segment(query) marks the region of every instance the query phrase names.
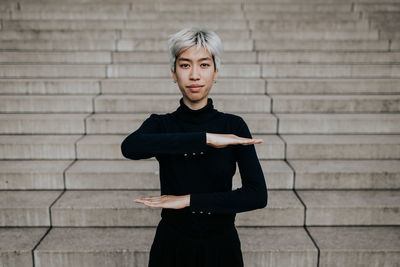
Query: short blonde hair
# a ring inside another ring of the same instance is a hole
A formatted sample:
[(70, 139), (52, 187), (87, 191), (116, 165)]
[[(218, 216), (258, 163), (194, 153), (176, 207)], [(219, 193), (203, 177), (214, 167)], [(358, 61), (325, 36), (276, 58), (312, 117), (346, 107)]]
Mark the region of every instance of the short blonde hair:
[(214, 32), (210, 30), (203, 28), (192, 26), (181, 30), (178, 32), (169, 36), (168, 43), (168, 51), (170, 67), (174, 73), (176, 69), (176, 59), (179, 55), (182, 52), (193, 45), (197, 45), (197, 50), (202, 46), (212, 55), (214, 63), (214, 69), (220, 69), (221, 57), (223, 50), (222, 42), (218, 35)]

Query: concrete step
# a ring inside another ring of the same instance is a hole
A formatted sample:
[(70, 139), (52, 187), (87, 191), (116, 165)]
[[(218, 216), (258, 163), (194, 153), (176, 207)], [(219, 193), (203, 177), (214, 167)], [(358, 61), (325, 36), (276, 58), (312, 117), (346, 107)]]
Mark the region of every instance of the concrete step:
[[(116, 63), (164, 63), (169, 61), (165, 48), (165, 51), (155, 52), (87, 52), (55, 52), (51, 51), (47, 52), (32, 52), (10, 51), (6, 51), (0, 52), (0, 62), (4, 64), (5, 63), (67, 63), (101, 63), (105, 64)], [(229, 51), (224, 54), (224, 62), (229, 63), (256, 63), (257, 59), (256, 56), (256, 52), (246, 51)]]
[(329, 4), (323, 3), (289, 3), (285, 4), (279, 3), (245, 3), (243, 7), (245, 11), (271, 12), (330, 12), (351, 12), (351, 3), (343, 4), (345, 3), (336, 3), (332, 4), (328, 3)]
[(125, 160), (77, 160), (65, 173), (66, 190), (86, 190), (96, 189), (111, 190), (125, 189), (140, 190), (155, 190), (160, 188), (159, 173), (159, 166), (157, 161), (152, 159), (153, 160), (144, 160), (136, 162)]
[(11, 19), (11, 11), (1, 11), (0, 9), (0, 19)]
[(103, 65), (95, 64), (90, 65), (78, 64), (65, 64), (61, 65), (57, 64), (49, 65), (43, 64), (18, 65), (20, 64), (2, 64), (0, 67), (0, 78), (53, 78), (57, 77), (62, 78), (105, 78), (107, 73), (107, 66)]
[(364, 191), (349, 190), (343, 191), (339, 190), (327, 191), (305, 191), (297, 190), (297, 193), (304, 203), (306, 207), (306, 225), (310, 226), (323, 225), (327, 226), (336, 225), (400, 225), (400, 215), (398, 211), (400, 207), (400, 191), (387, 190), (387, 191), (372, 190)]
[[(277, 21), (259, 20), (253, 21), (255, 20), (249, 20), (249, 28), (252, 30), (262, 30), (268, 31), (275, 30), (273, 31), (284, 30), (341, 30), (368, 30), (369, 28), (368, 20), (349, 21), (343, 20), (344, 21), (336, 20), (330, 20), (326, 19), (324, 20), (312, 20), (296, 21), (290, 20), (286, 21), (282, 20)], [(9, 28), (6, 23), (3, 28), (7, 29)]]
[(64, 172), (73, 161), (61, 160), (18, 160), (2, 160), (0, 163), (0, 190), (43, 190), (64, 189)]
[(86, 64), (92, 64), (99, 63), (108, 64), (112, 63), (112, 57), (111, 52), (87, 52), (83, 51), (69, 52), (32, 52), (10, 51), (4, 51), (0, 53), (0, 61), (2, 64), (7, 63), (13, 64), (18, 63), (53, 63), (66, 64), (71, 63)]
[(112, 39), (106, 40), (85, 39), (73, 40), (68, 40), (64, 38), (61, 38), (57, 40), (45, 39), (30, 39), (35, 37), (31, 34), (31, 38), (27, 38), (29, 42), (22, 36), (17, 37), (17, 40), (1, 40), (0, 45), (0, 49), (6, 50), (21, 51), (55, 51), (59, 50), (66, 51), (80, 51), (84, 50), (91, 51), (103, 50), (113, 51), (117, 50), (116, 45), (116, 41)]
[(0, 134), (85, 134), (85, 119), (89, 114), (0, 114), (0, 125), (1, 127)]
[[(168, 58), (167, 48), (164, 41), (157, 41), (159, 46), (160, 47), (153, 47), (150, 43), (142, 42), (143, 48), (144, 49), (140, 48), (140, 50), (150, 50), (148, 51), (140, 51), (118, 52), (112, 52), (113, 63), (162, 63), (169, 62), (169, 56)], [(224, 51), (223, 58), (223, 63), (257, 63), (257, 53), (254, 51)], [(139, 49), (136, 45), (134, 49)], [(145, 43), (149, 44), (145, 47)], [(46, 53), (47, 56), (51, 53)]]
[(385, 189), (392, 190), (400, 189), (400, 160), (289, 160), (289, 164), (293, 167), (295, 174), (295, 189), (340, 189), (344, 190), (349, 189)]
[(311, 77), (338, 78), (400, 78), (400, 65), (387, 65), (369, 64), (361, 65), (339, 64), (336, 65), (322, 64), (262, 64), (262, 77), (269, 78), (271, 77), (276, 78), (287, 78), (292, 77), (307, 78)]
[[(66, 30), (101, 29), (107, 30), (114, 29), (116, 30), (121, 29), (156, 30), (176, 30), (196, 24), (202, 27), (212, 28), (215, 30), (246, 30), (247, 28), (246, 21), (242, 19), (238, 20), (231, 20), (228, 22), (216, 19), (206, 20), (190, 20), (190, 21), (178, 18), (173, 20), (170, 19), (164, 20), (159, 19), (155, 20), (118, 20), (114, 19), (104, 20), (80, 20), (76, 19), (72, 20), (60, 20), (62, 19), (52, 20), (50, 24), (48, 20), (30, 20), (26, 19), (10, 20), (2, 20), (2, 29), (9, 30)], [(351, 22), (348, 27), (344, 25), (341, 27), (346, 27), (360, 29), (366, 29), (360, 25), (362, 24)]]
[[(160, 78), (171, 77), (171, 73), (168, 64), (114, 64), (110, 65), (107, 65), (107, 77), (114, 78), (126, 77), (133, 78), (154, 78), (152, 77)], [(260, 78), (260, 65), (256, 64), (224, 64), (220, 69), (218, 77), (229, 78), (227, 77), (238, 78)]]
[[(51, 208), (52, 225), (57, 227), (84, 226), (96, 226), (100, 227), (107, 226), (157, 226), (160, 216), (161, 208), (152, 209), (140, 203), (135, 203), (133, 200), (137, 198), (153, 196), (160, 196), (160, 190), (154, 191), (149, 190), (143, 191), (138, 190), (132, 191), (120, 190), (106, 191), (77, 191), (67, 190), (61, 197)], [(237, 213), (235, 223), (239, 226), (302, 226), (304, 219), (304, 211), (303, 206), (291, 190), (286, 190), (282, 191), (269, 191), (269, 205), (266, 209), (253, 210), (246, 213)]]
[(394, 33), (398, 32), (398, 29), (400, 25), (399, 18), (400, 20), (400, 13), (395, 13), (396, 15), (396, 17), (392, 16), (386, 19), (376, 19), (369, 17), (371, 25), (371, 28), (376, 29), (378, 29), (386, 31), (390, 31)]
[(152, 2), (144, 2), (136, 3), (133, 5), (129, 5), (129, 2), (117, 3), (119, 4), (107, 2), (100, 5), (96, 2), (89, 2), (76, 4), (72, 3), (47, 3), (44, 5), (33, 3), (21, 3), (21, 9), (26, 11), (41, 10), (50, 12), (55, 10), (62, 11), (84, 11), (88, 12), (107, 11), (118, 11), (125, 12), (129, 10), (136, 12), (187, 12), (204, 12), (208, 11), (213, 12), (238, 12), (242, 10), (239, 2), (228, 5), (225, 3), (207, 3), (191, 2), (189, 6), (178, 2), (160, 2), (154, 1)]
[(279, 119), (279, 127), (278, 132), (281, 134), (400, 134), (400, 114), (275, 114)]
[[(121, 39), (154, 39), (158, 40), (162, 39), (167, 40), (168, 36), (176, 32), (176, 30), (161, 30), (157, 29), (153, 30), (137, 30), (129, 29), (131, 30), (125, 29), (127, 30), (121, 30)], [(232, 42), (247, 38), (250, 36), (250, 32), (248, 29), (238, 30), (220, 29), (222, 30), (215, 31), (222, 40), (224, 44), (228, 42), (228, 40), (232, 40)]]
[[(264, 46), (270, 46), (274, 48), (273, 44), (277, 42), (283, 42), (288, 40), (292, 40), (296, 42), (300, 42), (304, 46), (303, 50), (308, 48), (326, 50), (326, 49), (333, 50), (337, 50), (328, 44), (322, 43), (327, 41), (338, 42), (339, 50), (341, 50), (340, 46), (348, 48), (347, 47), (345, 42), (360, 42), (365, 41), (378, 42), (379, 39), (389, 39), (387, 38), (380, 38), (381, 34), (378, 30), (327, 30), (317, 29), (313, 30), (307, 29), (291, 30), (276, 30), (272, 31), (268, 30), (255, 30), (251, 32), (251, 38), (257, 41), (261, 41), (268, 40), (268, 44), (258, 45), (258, 47), (263, 47), (264, 50), (270, 50)], [(321, 48), (315, 48), (313, 42), (319, 42), (324, 46)], [(294, 45), (286, 44), (288, 45), (282, 46), (287, 49), (293, 49)], [(349, 50), (354, 50), (354, 48), (349, 48)], [(374, 44), (370, 44), (370, 46), (374, 46)], [(385, 47), (387, 49), (387, 42)]]
[(180, 29), (194, 25), (201, 27), (213, 29), (215, 31), (221, 31), (225, 30), (230, 31), (234, 30), (245, 31), (248, 29), (246, 20), (242, 18), (237, 19), (232, 16), (229, 20), (225, 19), (220, 19), (217, 14), (216, 17), (207, 19), (203, 18), (197, 20), (194, 15), (190, 20), (181, 18), (180, 17), (172, 19), (170, 18), (164, 20), (160, 18), (147, 20), (142, 19), (136, 20), (125, 20), (125, 25), (124, 29), (151, 30), (170, 30), (179, 31)]
[[(100, 95), (94, 100), (95, 110), (96, 113), (124, 113), (141, 112), (145, 113), (149, 112), (164, 113), (174, 110), (179, 106), (179, 96), (171, 95), (153, 96), (155, 95)], [(268, 96), (264, 95), (214, 95), (210, 93), (208, 97), (213, 98), (214, 107), (220, 111), (225, 112), (235, 112), (258, 113), (270, 113), (270, 99)]]
[(16, 8), (16, 4), (11, 2), (12, 1), (4, 1), (0, 3), (0, 11), (4, 12), (8, 12)]
[(381, 95), (392, 94), (400, 94), (400, 79), (336, 79), (268, 79), (267, 82), (266, 91), (269, 95), (280, 94), (339, 94), (343, 95), (352, 94), (377, 94)]
[[(20, 95), (24, 94), (31, 95), (87, 95), (108, 94), (168, 94), (179, 95), (179, 89), (176, 83), (173, 83), (172, 77), (168, 78), (154, 78), (150, 79), (132, 78), (104, 79), (89, 79), (80, 78), (76, 79), (50, 78), (34, 79), (36, 78), (18, 79), (0, 79), (0, 95)], [(218, 78), (217, 83), (213, 85), (211, 93), (220, 95), (237, 94), (243, 94), (254, 95), (265, 94), (265, 80), (254, 78)]]
[[(120, 148), (121, 143), (127, 135), (86, 135), (77, 142), (77, 159), (125, 159), (121, 153)], [(264, 143), (260, 144), (257, 144), (256, 150), (259, 159), (284, 159), (284, 144), (282, 140), (278, 136), (274, 135), (251, 135), (255, 138), (260, 138), (264, 140)], [(102, 146), (97, 145), (102, 143)], [(0, 138), (1, 141), (1, 135)]]
[[(202, 20), (200, 19), (211, 20), (216, 18), (221, 19), (245, 19), (243, 12), (239, 11), (223, 12), (225, 11), (194, 12), (186, 11), (185, 13), (172, 11), (168, 12), (154, 12), (148, 11), (142, 12), (132, 11), (128, 9), (124, 9), (120, 10), (99, 10), (90, 12), (83, 10), (66, 10), (62, 11), (58, 10), (52, 10), (51, 12), (39, 10), (20, 10), (11, 12), (11, 14), (7, 13), (6, 19), (21, 20), (21, 19), (28, 20), (80, 20), (84, 19), (99, 20), (124, 19), (139, 20), (154, 20), (159, 19), (166, 20), (172, 18), (187, 19)], [(342, 13), (344, 17), (359, 17), (357, 16), (352, 16), (351, 13)]]
[(375, 3), (372, 2), (368, 3), (357, 3), (354, 5), (354, 9), (355, 11), (372, 12), (399, 12), (400, 10), (400, 4), (399, 2), (391, 3)]
[(307, 227), (310, 233), (320, 250), (320, 258), (319, 262), (320, 266), (343, 267), (358, 266), (369, 266), (372, 264), (394, 266), (398, 265), (400, 250), (400, 227)]
[[(155, 228), (79, 228), (52, 228), (49, 233), (34, 251), (35, 266), (41, 267), (51, 264), (61, 267), (74, 266), (80, 267), (85, 265), (120, 266), (128, 266), (133, 262), (139, 267), (147, 266), (150, 248), (155, 234)], [(240, 239), (245, 266), (290, 266), (294, 261), (298, 267), (317, 266), (318, 251), (304, 229), (300, 227), (282, 227), (250, 228), (236, 227)], [(265, 260), (266, 256), (269, 260), (266, 264)]]
[(272, 98), (272, 109), (274, 113), (395, 113), (400, 111), (400, 95), (274, 95)]
[(366, 63), (375, 64), (379, 63), (384, 64), (396, 64), (400, 63), (400, 52), (350, 52), (316, 51), (295, 51), (281, 52), (273, 51), (269, 52), (267, 51), (263, 51), (258, 53), (257, 62), (266, 63), (333, 63), (337, 64), (350, 63), (355, 64)]
[[(167, 41), (168, 36), (176, 32), (176, 30), (168, 29), (164, 31), (161, 29), (139, 30), (129, 29), (110, 29), (106, 30), (96, 29), (89, 30), (85, 29), (79, 30), (32, 30), (26, 29), (28, 30), (5, 30), (0, 37), (0, 40), (17, 40), (36, 39), (57, 40), (61, 39), (66, 40), (104, 40), (134, 39), (155, 40), (163, 40)], [(226, 30), (222, 29), (217, 31), (218, 36), (222, 39), (224, 44), (229, 42), (230, 39), (233, 42), (242, 39), (249, 38), (250, 33), (248, 29), (240, 30)]]
[[(249, 51), (228, 51), (224, 53), (223, 59), (224, 63), (315, 63), (370, 63), (375, 64), (379, 63), (390, 64), (400, 63), (400, 52), (353, 52), (315, 51), (270, 51), (272, 52), (262, 51), (257, 53)], [(23, 62), (31, 59), (29, 57), (35, 55), (32, 60), (37, 60), (40, 62), (47, 62), (43, 60), (58, 60), (61, 64), (60, 60), (68, 60), (72, 63), (78, 55), (82, 55), (83, 58), (79, 58), (76, 62), (91, 63), (92, 58), (96, 56), (97, 52), (89, 53), (79, 53), (71, 52), (67, 53), (53, 52), (46, 53), (10, 52), (1, 52), (0, 55), (2, 62), (7, 62), (11, 63), (16, 60)], [(137, 51), (133, 52), (112, 52), (113, 63), (163, 63), (169, 60), (166, 51), (154, 52)], [(104, 57), (103, 62), (108, 63), (106, 57)], [(163, 41), (163, 45), (163, 50), (167, 50)], [(59, 55), (65, 56), (60, 59)], [(84, 60), (85, 55), (89, 56)], [(18, 57), (21, 59), (14, 59)], [(156, 47), (154, 50), (158, 50)]]
[[(166, 38), (152, 39), (155, 36), (159, 36), (159, 33), (155, 33), (151, 36), (146, 36), (139, 32), (127, 31), (123, 31), (122, 34), (123, 37), (119, 40), (116, 40), (117, 48), (118, 51), (147, 51), (151, 52), (156, 51), (167, 51), (167, 40), (163, 40)], [(224, 51), (233, 51), (237, 52), (246, 51), (253, 51), (253, 42), (250, 38), (244, 39), (249, 35), (248, 32), (243, 31), (240, 36), (238, 36), (236, 40), (229, 36), (227, 40), (221, 37)], [(164, 53), (163, 57), (168, 54)], [(145, 30), (144, 34), (148, 34)]]
[(62, 193), (62, 191), (0, 191), (0, 226), (4, 227), (15, 226), (50, 226), (50, 214), (49, 209), (52, 204)]
[[(160, 189), (159, 172), (159, 167), (157, 161), (153, 160), (145, 160), (133, 163), (125, 160), (77, 160), (65, 173), (66, 190), (70, 190), (111, 189), (133, 189), (135, 190)], [(293, 189), (293, 172), (285, 162), (280, 160), (259, 160), (265, 175), (267, 178), (268, 189)], [(240, 188), (242, 185), (238, 167), (233, 179), (233, 188)]]
[(383, 134), (379, 135), (280, 135), (286, 143), (286, 158), (289, 159), (369, 159), (400, 159), (400, 135), (386, 135)]
[[(254, 42), (254, 49), (260, 51), (283, 50), (285, 51), (290, 50), (294, 51), (305, 50), (315, 50), (324, 51), (328, 50), (341, 51), (389, 51), (389, 40), (352, 40), (346, 37), (346, 40), (332, 40), (332, 38), (328, 36), (322, 37), (320, 36), (316, 37), (316, 40), (309, 40), (308, 35), (306, 40), (295, 40), (291, 37), (294, 35), (289, 34), (291, 42), (289, 42), (286, 40), (278, 40), (270, 39), (268, 31), (264, 33), (260, 33), (255, 36), (253, 33), (251, 38), (256, 39)], [(357, 33), (349, 32), (349, 35), (357, 35)], [(305, 34), (302, 32), (298, 34)], [(262, 40), (267, 39), (269, 40)]]
[(34, 266), (32, 252), (35, 247), (45, 235), (49, 228), (42, 227), (40, 228), (17, 227), (13, 228), (0, 228), (0, 252), (1, 250), (0, 261), (3, 266), (17, 267), (20, 266)]
[[(86, 119), (86, 134), (128, 134), (134, 130), (139, 128), (143, 121), (150, 115), (147, 113), (138, 113), (134, 114), (94, 114)], [(277, 118), (271, 114), (261, 113), (234, 113), (240, 116), (246, 121), (251, 133), (256, 134), (273, 134), (277, 132)]]
[(11, 40), (30, 40), (34, 41), (45, 40), (51, 40), (54, 42), (62, 40), (75, 40), (79, 39), (79, 42), (85, 41), (83, 42), (98, 40), (106, 41), (110, 42), (110, 39), (114, 44), (116, 39), (120, 38), (121, 35), (120, 30), (71, 30), (67, 31), (63, 30), (17, 30), (19, 31), (11, 30), (5, 30), (0, 37), (0, 40), (4, 41)]
[(45, 112), (62, 113), (89, 113), (93, 111), (93, 98), (96, 96), (89, 96), (83, 95), (79, 96), (67, 95), (61, 95), (57, 96), (49, 95), (0, 95), (0, 113), (24, 113), (28, 112), (41, 113)]
[(397, 25), (396, 28), (389, 29), (383, 30), (379, 32), (381, 40), (382, 39), (399, 40), (400, 40), (400, 32), (397, 31)]
[(106, 3), (104, 2), (100, 5), (95, 2), (91, 1), (84, 1), (86, 2), (78, 1), (72, 1), (62, 2), (58, 1), (54, 2), (48, 1), (36, 1), (32, 2), (26, 1), (22, 1), (20, 4), (20, 10), (26, 11), (44, 11), (48, 12), (57, 11), (66, 11), (64, 12), (73, 11), (82, 11), (90, 13), (91, 12), (107, 11), (108, 12), (119, 12), (123, 13), (130, 9), (129, 3), (125, 2), (126, 3), (121, 2), (113, 3)]
[(36, 79), (0, 79), (0, 94), (15, 94), (19, 95), (24, 94), (30, 95), (35, 94), (41, 94), (48, 95), (59, 94), (66, 95), (70, 94), (75, 95), (83, 95), (81, 94), (95, 95), (100, 93), (101, 83), (98, 79)]
[[(41, 31), (34, 35), (32, 34), (28, 36), (24, 34), (19, 35), (13, 34), (0, 43), (0, 49), (32, 51), (52, 51), (56, 50), (71, 51), (89, 50), (94, 51), (99, 50), (118, 51), (143, 51), (165, 50), (165, 41), (145, 39), (141, 40), (136, 40), (132, 36), (133, 40), (120, 40), (114, 41), (118, 37), (111, 36), (106, 40), (99, 39), (107, 36), (100, 33), (98, 37), (94, 36), (91, 40), (86, 37), (95, 34), (95, 30), (87, 34), (76, 31), (74, 33), (62, 32), (58, 33), (49, 31), (45, 32)], [(329, 40), (333, 38), (340, 38), (336, 36), (318, 35), (313, 33), (305, 39), (305, 35), (299, 35), (299, 33), (285, 32), (274, 33), (268, 32), (258, 36), (253, 36), (252, 39), (257, 38), (254, 42), (255, 49), (262, 51), (266, 50), (271, 51), (285, 51), (289, 50), (296, 51), (306, 50), (337, 51), (389, 51), (389, 40), (377, 40), (377, 33), (371, 33), (361, 36), (362, 39), (373, 39), (371, 40)], [(251, 51), (253, 46), (253, 40), (237, 39), (234, 41), (230, 39), (223, 40), (225, 51)], [(340, 39), (356, 38), (361, 32), (348, 32)], [(390, 44), (393, 51), (400, 50), (400, 45), (394, 41)], [(25, 40), (29, 39), (29, 47)], [(7, 35), (4, 31), (2, 36)], [(297, 36), (301, 39), (296, 40)], [(291, 40), (289, 43), (287, 39)]]
[[(367, 4), (372, 2), (369, 0), (358, 0), (358, 3), (362, 4), (367, 3)], [(385, 0), (385, 3), (399, 3), (399, 0)]]
[(31, 136), (23, 135), (0, 135), (0, 159), (75, 159), (76, 157), (75, 144), (82, 135), (29, 135)]
[[(100, 81), (101, 93), (106, 95), (107, 94), (179, 94), (179, 89), (176, 83), (174, 83), (172, 77), (168, 78), (152, 78), (151, 80), (142, 78), (129, 78), (105, 79)], [(249, 78), (220, 78), (218, 75), (217, 83), (214, 84), (209, 94), (222, 94), (226, 95), (235, 94), (244, 94), (248, 95), (259, 94), (265, 94), (265, 79)]]
[(400, 17), (400, 11), (398, 12), (384, 12), (362, 13), (364, 18), (367, 18), (371, 20), (371, 24), (385, 22), (391, 25), (395, 25), (398, 24), (398, 21)]
[(301, 12), (297, 11), (287, 12), (288, 11), (278, 12), (258, 11), (245, 11), (245, 16), (249, 21), (260, 20), (280, 21), (283, 20), (291, 20), (295, 21), (302, 20), (317, 20), (319, 21), (327, 19), (334, 20), (349, 20), (356, 21), (361, 18), (361, 12), (355, 13), (357, 12), (328, 12), (330, 11), (324, 12)]
[(393, 51), (400, 51), (400, 40), (395, 40), (391, 42), (390, 50), (391, 49)]

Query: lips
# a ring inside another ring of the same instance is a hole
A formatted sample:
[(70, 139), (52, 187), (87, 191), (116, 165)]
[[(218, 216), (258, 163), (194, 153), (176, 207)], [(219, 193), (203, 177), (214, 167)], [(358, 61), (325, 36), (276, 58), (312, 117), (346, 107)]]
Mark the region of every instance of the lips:
[(204, 85), (191, 85), (186, 87), (189, 88), (190, 91), (194, 93), (199, 92), (203, 86)]
[(194, 89), (203, 87), (203, 85), (199, 85), (195, 84), (194, 85), (186, 86), (189, 88), (193, 88)]

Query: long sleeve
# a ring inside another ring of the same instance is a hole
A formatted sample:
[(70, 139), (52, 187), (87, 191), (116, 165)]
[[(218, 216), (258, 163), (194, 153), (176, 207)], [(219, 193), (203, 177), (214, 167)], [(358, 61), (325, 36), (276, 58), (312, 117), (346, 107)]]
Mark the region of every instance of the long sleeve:
[[(189, 207), (191, 211), (207, 213), (238, 213), (266, 207), (268, 198), (267, 188), (262, 169), (257, 156), (254, 143), (253, 145), (235, 145), (235, 151), (242, 182), (242, 187), (232, 191), (224, 192), (196, 193), (190, 194), (190, 205)], [(242, 123), (237, 135), (243, 137), (252, 138), (251, 134), (245, 121), (241, 118)]]
[(134, 159), (134, 160), (145, 159), (155, 157), (159, 154), (181, 154), (204, 151), (207, 149), (206, 138), (206, 131), (192, 132), (163, 133), (160, 124), (157, 114), (151, 114), (149, 118), (146, 119), (138, 129), (126, 137), (121, 144), (121, 152), (125, 158)]

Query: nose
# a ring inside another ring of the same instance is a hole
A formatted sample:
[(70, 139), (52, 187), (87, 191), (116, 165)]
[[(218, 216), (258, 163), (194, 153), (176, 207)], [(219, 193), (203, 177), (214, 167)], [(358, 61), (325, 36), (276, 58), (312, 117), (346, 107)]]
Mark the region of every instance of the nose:
[(195, 64), (192, 69), (191, 67), (190, 75), (190, 79), (192, 80), (196, 80), (200, 79), (199, 74), (198, 68)]

